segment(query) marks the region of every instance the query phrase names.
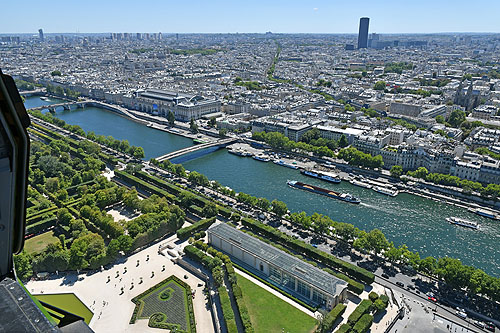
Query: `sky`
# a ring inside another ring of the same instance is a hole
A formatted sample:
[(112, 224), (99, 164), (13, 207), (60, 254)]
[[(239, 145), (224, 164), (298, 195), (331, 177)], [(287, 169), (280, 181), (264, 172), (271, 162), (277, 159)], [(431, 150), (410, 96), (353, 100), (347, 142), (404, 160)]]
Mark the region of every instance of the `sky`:
[(1, 5), (0, 33), (36, 33), (40, 27), (47, 33), (140, 32), (185, 33), (242, 33), (251, 32), (262, 33), (268, 31), (279, 33), (358, 33), (359, 18), (365, 16), (370, 17), (370, 32), (385, 33), (496, 32), (500, 32), (500, 0), (398, 0), (341, 0), (311, 0), (307, 1), (289, 0), (203, 0), (199, 1), (183, 0), (63, 0), (5, 0)]

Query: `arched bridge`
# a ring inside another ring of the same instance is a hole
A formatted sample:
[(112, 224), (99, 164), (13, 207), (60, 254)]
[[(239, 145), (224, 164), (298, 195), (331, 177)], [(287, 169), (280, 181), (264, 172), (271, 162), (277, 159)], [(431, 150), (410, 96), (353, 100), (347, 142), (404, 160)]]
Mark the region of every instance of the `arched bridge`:
[(90, 100), (84, 100), (80, 101), (72, 101), (55, 104), (46, 105), (37, 107), (31, 108), (31, 110), (38, 110), (47, 109), (51, 112), (55, 112), (56, 108), (59, 107), (63, 107), (65, 111), (66, 110), (71, 110), (71, 106), (75, 105), (78, 108), (85, 108), (87, 104), (93, 102)]
[(227, 139), (218, 140), (213, 142), (205, 143), (188, 147), (172, 152), (166, 154), (156, 158), (157, 161), (163, 161), (168, 159), (172, 159), (190, 153), (200, 150), (208, 148), (217, 146), (221, 147), (225, 147), (239, 140), (236, 138), (225, 138)]

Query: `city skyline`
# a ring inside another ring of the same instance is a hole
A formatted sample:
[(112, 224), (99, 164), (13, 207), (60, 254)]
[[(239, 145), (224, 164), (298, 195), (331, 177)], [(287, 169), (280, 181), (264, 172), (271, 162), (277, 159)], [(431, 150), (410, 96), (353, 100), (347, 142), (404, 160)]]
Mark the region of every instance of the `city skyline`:
[(81, 33), (120, 32), (211, 33), (262, 33), (268, 31), (279, 33), (356, 33), (360, 17), (371, 17), (370, 32), (383, 33), (421, 33), (500, 32), (500, 27), (496, 22), (495, 13), (500, 12), (500, 3), (484, 0), (480, 0), (475, 3), (475, 8), (489, 8), (480, 15), (472, 16), (465, 1), (442, 1), (438, 3), (425, 0), (418, 3), (401, 4), (385, 1), (374, 3), (362, 1), (354, 8), (347, 3), (329, 2), (320, 0), (312, 3), (275, 1), (271, 3), (256, 0), (250, 4), (236, 4), (226, 0), (207, 3), (195, 1), (189, 5), (176, 3), (165, 3), (150, 1), (139, 6), (130, 1), (104, 3), (91, 0), (84, 6), (70, 7), (64, 2), (57, 0), (49, 4), (32, 1), (24, 2), (22, 8), (15, 2), (4, 4), (5, 12), (21, 14), (5, 17), (0, 24), (0, 33), (35, 33), (42, 27), (45, 33)]

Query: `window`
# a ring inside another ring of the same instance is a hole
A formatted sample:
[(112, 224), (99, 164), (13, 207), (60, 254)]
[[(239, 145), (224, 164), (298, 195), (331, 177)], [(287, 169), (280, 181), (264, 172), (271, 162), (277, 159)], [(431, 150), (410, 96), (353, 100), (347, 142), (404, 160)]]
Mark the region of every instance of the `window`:
[(281, 272), (273, 266), (270, 265), (269, 268), (270, 278), (275, 281), (279, 283), (281, 283)]
[(302, 295), (308, 298), (310, 298), (310, 294), (311, 288), (305, 283), (299, 280), (298, 283), (297, 292)]
[(291, 290), (295, 290), (295, 278), (292, 276), (285, 273), (283, 273), (282, 284), (284, 286), (291, 289)]
[(263, 271), (264, 271), (264, 267), (262, 263), (260, 263), (260, 270)]
[(319, 303), (317, 304), (325, 305), (326, 303), (326, 298), (323, 293), (320, 292), (314, 289), (313, 290), (313, 301)]

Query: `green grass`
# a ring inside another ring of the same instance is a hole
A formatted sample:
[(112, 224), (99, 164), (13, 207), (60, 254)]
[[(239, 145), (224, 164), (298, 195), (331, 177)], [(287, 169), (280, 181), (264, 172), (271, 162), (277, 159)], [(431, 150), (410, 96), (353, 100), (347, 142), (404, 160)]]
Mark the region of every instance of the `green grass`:
[(24, 247), (24, 248), (28, 253), (32, 253), (39, 252), (45, 249), (45, 248), (48, 244), (53, 243), (59, 242), (58, 238), (54, 236), (54, 231), (52, 230), (50, 231), (49, 231), (26, 240)]
[[(89, 324), (93, 314), (85, 305), (75, 294), (71, 293), (65, 293), (63, 294), (44, 294), (34, 295), (38, 300), (59, 308), (66, 311), (82, 317), (87, 324)], [(50, 309), (48, 313), (52, 312)]]
[(283, 331), (293, 333), (312, 332), (316, 325), (316, 320), (303, 312), (240, 275), (238, 275), (238, 284), (242, 290), (243, 297), (248, 309), (252, 324), (256, 332), (275, 332), (279, 333)]

